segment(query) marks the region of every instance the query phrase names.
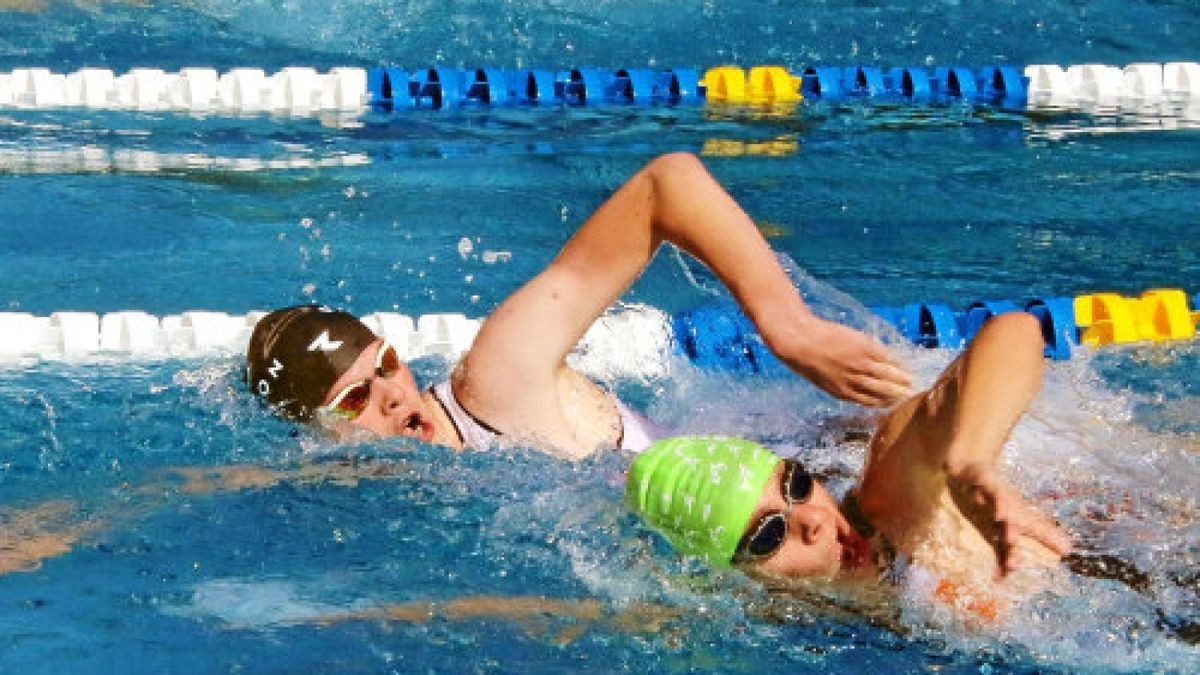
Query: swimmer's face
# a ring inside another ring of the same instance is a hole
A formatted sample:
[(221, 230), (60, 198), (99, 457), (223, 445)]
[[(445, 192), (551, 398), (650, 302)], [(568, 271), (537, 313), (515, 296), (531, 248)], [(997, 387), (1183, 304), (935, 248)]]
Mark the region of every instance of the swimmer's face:
[(355, 361), (328, 390), (321, 405), (330, 406), (341, 394), (343, 402), (352, 401), (353, 415), (334, 414), (323, 417), (333, 427), (347, 422), (382, 436), (404, 436), (434, 443), (437, 436), (435, 422), (408, 366), (394, 354), (380, 353), (385, 347), (383, 340), (376, 340), (361, 352)]
[(856, 532), (843, 515), (835, 501), (825, 488), (814, 480), (811, 494), (806, 502), (789, 504), (785, 497), (784, 484), (785, 464), (781, 462), (764, 488), (754, 512), (743, 535), (743, 543), (762, 529), (765, 519), (782, 512), (786, 526), (778, 547), (765, 556), (748, 561), (742, 565), (753, 571), (784, 577), (830, 577), (855, 569), (868, 567), (870, 563), (870, 546), (868, 541)]

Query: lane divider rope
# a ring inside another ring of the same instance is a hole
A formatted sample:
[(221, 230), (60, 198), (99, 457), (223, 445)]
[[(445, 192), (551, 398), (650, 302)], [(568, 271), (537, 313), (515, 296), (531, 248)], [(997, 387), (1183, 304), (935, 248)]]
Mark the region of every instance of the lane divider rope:
[[(191, 311), (159, 317), (140, 311), (121, 311), (101, 315), (87, 312), (60, 311), (46, 316), (9, 312), (0, 314), (0, 368), (30, 366), (42, 361), (62, 361), (76, 363), (150, 362), (170, 358), (205, 358), (244, 354), (253, 327), (266, 312), (256, 310), (240, 316), (208, 311)], [(608, 313), (593, 324), (568, 361), (588, 374), (600, 377), (651, 377), (664, 374), (670, 366), (673, 340), (670, 319), (663, 311), (645, 305), (631, 305), (625, 309)], [(369, 328), (395, 346), (405, 360), (438, 356), (454, 362), (470, 348), (482, 320), (460, 314), (429, 314), (417, 317), (382, 311), (360, 317)]]
[(323, 73), (309, 67), (288, 67), (271, 74), (257, 68), (236, 68), (221, 74), (213, 68), (185, 68), (175, 73), (153, 68), (136, 68), (122, 74), (104, 68), (86, 68), (64, 75), (45, 68), (19, 68), (0, 75), (0, 108), (36, 109), (79, 108), (209, 113), (280, 113), (304, 115), (333, 111), (361, 114), (372, 108), (382, 110), (429, 109), (436, 110), (509, 105), (698, 104), (707, 101), (716, 104), (792, 106), (806, 99), (883, 99), (921, 102), (962, 101), (1012, 107), (1061, 107), (1161, 101), (1200, 100), (1200, 62), (1133, 63), (1122, 67), (1100, 64), (965, 67), (939, 67), (809, 66), (795, 73), (780, 65), (760, 65), (747, 69), (729, 64), (710, 68), (701, 76), (696, 69), (600, 68), (528, 69), (435, 67), (410, 71), (399, 67), (335, 67)]
[[(1035, 315), (1043, 327), (1047, 358), (1065, 360), (1080, 346), (1193, 340), (1200, 317), (1200, 294), (1191, 298), (1181, 289), (1151, 289), (1134, 298), (1108, 293), (1034, 299), (1023, 303), (1006, 300), (978, 301), (959, 312), (940, 302), (913, 303), (899, 307), (872, 307), (870, 311), (896, 328), (906, 340), (925, 347), (962, 348), (991, 316), (1021, 310)], [(87, 361), (186, 358), (243, 353), (253, 327), (266, 312), (254, 311), (241, 316), (200, 310), (159, 317), (138, 310), (103, 314), (63, 311), (44, 316), (15, 312), (0, 312), (0, 365), (24, 365), (44, 360)], [(669, 352), (682, 353), (698, 366), (741, 372), (786, 372), (786, 368), (771, 355), (748, 319), (734, 305), (720, 302), (670, 316), (651, 306), (635, 305), (604, 315), (588, 332), (574, 356), (589, 368), (622, 368), (641, 377), (663, 371)], [(455, 360), (470, 348), (482, 320), (455, 313), (414, 316), (383, 312), (360, 317), (373, 331), (393, 344), (405, 359), (435, 356)]]
[[(1067, 361), (1080, 346), (1097, 347), (1114, 344), (1165, 343), (1194, 339), (1200, 319), (1200, 294), (1191, 298), (1181, 289), (1151, 289), (1134, 298), (1112, 293), (1085, 294), (1074, 297), (1036, 298), (1022, 303), (1010, 300), (976, 301), (960, 311), (938, 302), (912, 303), (897, 307), (869, 307), (872, 313), (895, 328), (909, 343), (929, 348), (961, 349), (991, 317), (1008, 312), (1024, 311), (1036, 317), (1041, 325), (1046, 358)], [(696, 308), (673, 317), (673, 331), (681, 351), (697, 366), (743, 373), (783, 374), (789, 370), (769, 352), (753, 325), (734, 305), (726, 303)]]

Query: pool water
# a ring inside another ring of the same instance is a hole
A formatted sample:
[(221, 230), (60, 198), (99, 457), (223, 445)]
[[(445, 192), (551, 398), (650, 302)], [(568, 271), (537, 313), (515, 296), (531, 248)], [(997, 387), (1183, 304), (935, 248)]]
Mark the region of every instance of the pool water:
[[(1193, 672), (1200, 668), (1200, 523), (1200, 352), (1194, 342), (1108, 349), (1051, 365), (1045, 390), (1009, 447), (1007, 467), (1026, 492), (1071, 528), (1083, 553), (1126, 571), (1122, 581), (1067, 574), (1004, 626), (967, 630), (924, 606), (893, 601), (877, 612), (851, 611), (829, 594), (774, 595), (742, 576), (679, 560), (622, 505), (624, 458), (607, 454), (574, 466), (524, 450), (462, 455), (397, 440), (338, 445), (266, 416), (242, 393), (236, 356), (148, 362), (40, 363), (0, 371), (0, 523), (27, 542), (49, 532), (70, 545), (35, 568), (0, 576), (0, 672), (762, 671), (767, 665), (800, 671)], [(786, 153), (703, 157), (797, 269), (796, 280), (818, 311), (875, 329), (862, 305), (1029, 297), (1176, 287), (1200, 293), (1200, 133), (1166, 114), (1000, 110), (978, 106), (817, 103), (786, 113), (680, 106), (373, 112), (359, 118), (192, 115), (140, 112), (0, 110), (0, 312), (250, 310), (312, 300), (363, 314), (458, 312), (481, 317), (543, 264), (609, 192), (656, 153), (778, 144)], [(278, 3), (233, 1), (152, 4), (36, 2), (0, 12), (0, 68), (264, 67), (360, 65), (704, 67), (721, 63), (960, 65), (1198, 60), (1200, 9), (1192, 2), (801, 3), (534, 2)], [(677, 361), (641, 375), (602, 369), (592, 373), (656, 419), (681, 429), (747, 435), (804, 458), (844, 488), (863, 459), (853, 411), (801, 383), (701, 371)], [(716, 282), (696, 265), (666, 250), (623, 300), (675, 312), (721, 298)], [(952, 354), (897, 346), (922, 381), (931, 380)], [(451, 364), (432, 356), (415, 364), (422, 382), (444, 376)], [(515, 598), (554, 600), (545, 613), (522, 611)], [(498, 597), (474, 616), (458, 601)]]

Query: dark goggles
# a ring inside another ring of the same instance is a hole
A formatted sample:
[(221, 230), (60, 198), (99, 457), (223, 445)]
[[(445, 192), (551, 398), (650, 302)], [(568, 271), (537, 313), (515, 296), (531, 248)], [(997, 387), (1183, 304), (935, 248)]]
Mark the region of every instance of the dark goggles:
[(784, 462), (784, 470), (781, 480), (781, 494), (788, 507), (782, 511), (775, 511), (764, 515), (738, 545), (733, 558), (734, 563), (752, 562), (770, 557), (781, 547), (788, 534), (787, 513), (791, 507), (805, 503), (811, 498), (814, 488), (814, 477), (798, 462), (787, 458)]

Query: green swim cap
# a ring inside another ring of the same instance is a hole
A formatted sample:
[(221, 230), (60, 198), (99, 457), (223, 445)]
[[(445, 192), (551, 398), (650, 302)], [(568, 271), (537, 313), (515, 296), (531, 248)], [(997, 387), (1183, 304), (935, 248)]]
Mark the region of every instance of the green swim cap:
[(728, 566), (764, 488), (780, 460), (775, 454), (758, 444), (738, 438), (693, 436), (664, 439), (653, 444), (636, 458), (631, 467), (626, 486), (626, 501), (652, 525), (661, 530), (670, 542), (683, 553), (700, 556), (711, 564)]

